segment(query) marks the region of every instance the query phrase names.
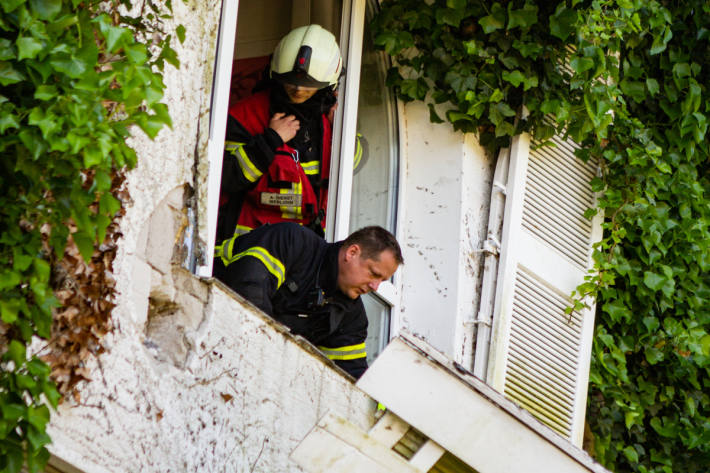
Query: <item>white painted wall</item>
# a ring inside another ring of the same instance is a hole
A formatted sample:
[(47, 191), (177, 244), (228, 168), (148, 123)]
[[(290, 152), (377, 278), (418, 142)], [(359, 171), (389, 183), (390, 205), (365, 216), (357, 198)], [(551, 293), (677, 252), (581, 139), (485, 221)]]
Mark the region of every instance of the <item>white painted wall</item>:
[[(336, 412), (365, 429), (373, 424), (374, 402), (355, 387), (347, 376), (332, 368), (330, 362), (304, 343), (299, 343), (272, 321), (224, 290), (221, 284), (198, 283), (190, 276), (203, 296), (203, 317), (194, 329), (188, 327), (181, 313), (173, 315), (173, 324), (183, 324), (182, 339), (188, 348), (187, 356), (181, 359), (171, 356), (175, 351), (171, 344), (147, 337), (136, 325), (123, 322), (111, 337), (109, 350), (92, 369), (92, 382), (81, 389), (81, 401), (64, 403), (53, 417), (49, 431), (54, 441), (51, 448), (53, 454), (86, 472), (156, 472), (179, 471), (222, 472), (297, 472), (302, 471), (287, 458), (298, 443), (328, 410)], [(116, 309), (119, 320), (125, 322), (125, 304)]]
[(472, 338), (473, 322), (478, 306), (482, 254), (477, 251), (485, 238), (493, 162), (472, 136), (452, 132), (450, 124), (430, 124), (428, 108), (418, 102), (405, 105), (400, 124), (403, 129), (401, 146), (405, 180), (403, 187), (406, 191), (401, 197), (403, 204), (401, 243), (406, 264), (402, 267), (401, 310), (399, 317), (401, 327), (422, 338), (460, 363), (468, 363)]

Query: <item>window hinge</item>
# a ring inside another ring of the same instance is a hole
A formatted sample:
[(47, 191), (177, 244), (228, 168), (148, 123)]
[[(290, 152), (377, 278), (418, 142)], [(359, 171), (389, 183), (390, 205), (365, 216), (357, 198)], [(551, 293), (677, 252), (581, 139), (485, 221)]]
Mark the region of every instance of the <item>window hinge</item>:
[(495, 237), (490, 237), (483, 242), (483, 246), (481, 249), (475, 250), (475, 253), (484, 253), (487, 255), (494, 255), (494, 256), (498, 255), (501, 245)]

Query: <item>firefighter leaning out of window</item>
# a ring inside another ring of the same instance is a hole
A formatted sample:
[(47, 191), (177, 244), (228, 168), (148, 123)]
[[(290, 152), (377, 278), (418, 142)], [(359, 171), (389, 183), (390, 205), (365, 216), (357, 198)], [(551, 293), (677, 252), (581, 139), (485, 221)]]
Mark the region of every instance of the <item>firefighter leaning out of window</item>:
[[(356, 232), (343, 242), (329, 244), (323, 241), (332, 132), (332, 118), (336, 103), (335, 88), (342, 71), (340, 51), (333, 35), (317, 24), (291, 30), (278, 44), (272, 57), (269, 78), (255, 88), (256, 93), (232, 106), (229, 111), (223, 168), (214, 275), (261, 309), (319, 347), (325, 355), (354, 377), (359, 377), (367, 367), (365, 344), (367, 320), (360, 296), (377, 288), (380, 282), (389, 279), (403, 261), (399, 245), (390, 233), (379, 227), (368, 227)], [(358, 139), (355, 162), (360, 161), (362, 148)]]

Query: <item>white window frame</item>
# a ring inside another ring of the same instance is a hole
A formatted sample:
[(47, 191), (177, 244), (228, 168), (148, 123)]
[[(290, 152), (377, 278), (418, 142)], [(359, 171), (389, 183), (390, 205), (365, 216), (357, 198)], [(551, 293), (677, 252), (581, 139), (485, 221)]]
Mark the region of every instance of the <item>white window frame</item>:
[(223, 0), (222, 5), (219, 34), (217, 41), (217, 51), (210, 112), (209, 133), (207, 151), (208, 166), (207, 187), (207, 238), (202, 265), (197, 267), (196, 272), (198, 276), (211, 277), (212, 271), (220, 188), (229, 99), (234, 47), (236, 37), (237, 17), (239, 6), (239, 0)]

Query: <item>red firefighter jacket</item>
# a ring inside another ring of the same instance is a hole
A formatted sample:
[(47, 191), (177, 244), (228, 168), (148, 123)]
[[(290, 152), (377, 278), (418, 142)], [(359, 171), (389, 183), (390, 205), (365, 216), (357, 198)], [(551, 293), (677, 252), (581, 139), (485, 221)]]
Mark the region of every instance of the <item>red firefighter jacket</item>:
[(327, 186), (319, 184), (327, 181), (330, 169), (332, 130), (330, 121), (322, 113), (319, 122), (311, 125), (320, 127), (320, 158), (307, 161), (302, 160), (304, 153), (283, 142), (277, 133), (268, 127), (271, 116), (269, 91), (262, 91), (239, 102), (230, 108), (229, 112), (220, 197), (220, 218), (217, 243), (236, 234), (243, 234), (266, 223), (291, 222), (307, 225), (315, 222), (323, 226), (327, 202)]

